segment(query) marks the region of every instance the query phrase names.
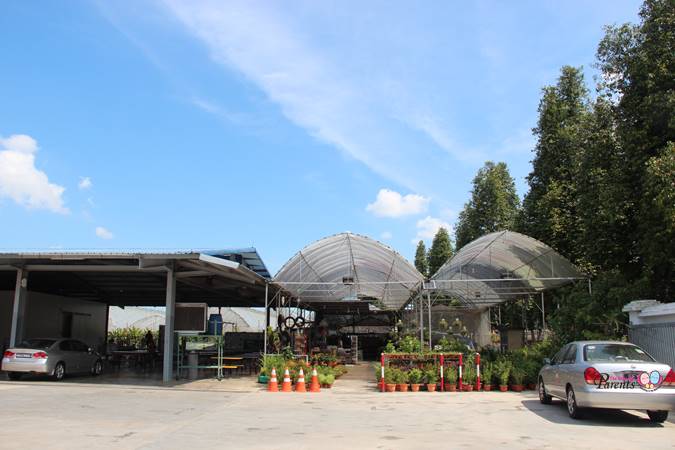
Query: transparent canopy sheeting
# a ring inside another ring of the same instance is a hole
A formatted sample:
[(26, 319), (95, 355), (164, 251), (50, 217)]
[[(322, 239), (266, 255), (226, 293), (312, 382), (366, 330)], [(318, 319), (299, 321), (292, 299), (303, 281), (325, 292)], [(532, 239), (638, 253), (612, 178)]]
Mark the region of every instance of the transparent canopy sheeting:
[(412, 292), (423, 282), (423, 276), (404, 258), (388, 246), (367, 237), (350, 233), (340, 233), (317, 241), (307, 246), (290, 259), (275, 276), (274, 281), (305, 303), (370, 301), (380, 307), (388, 309), (399, 309), (408, 301)]
[(448, 297), (454, 297), (467, 306), (489, 306), (513, 299), (531, 295), (572, 282), (583, 277), (571, 262), (543, 243), (526, 235), (509, 231), (501, 231), (485, 235), (467, 244), (432, 276), (431, 283), (437, 294), (442, 293)]

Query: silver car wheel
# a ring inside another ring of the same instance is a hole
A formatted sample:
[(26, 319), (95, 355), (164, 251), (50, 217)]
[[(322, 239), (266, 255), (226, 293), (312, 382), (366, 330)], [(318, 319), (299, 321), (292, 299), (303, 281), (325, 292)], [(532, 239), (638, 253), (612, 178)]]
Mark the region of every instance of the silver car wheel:
[(102, 372), (102, 362), (99, 360), (97, 360), (94, 365), (94, 367), (92, 373), (93, 375), (97, 376), (101, 374)]
[(574, 393), (572, 389), (569, 389), (567, 395), (567, 403), (568, 411), (570, 415), (573, 415), (575, 411), (575, 402)]

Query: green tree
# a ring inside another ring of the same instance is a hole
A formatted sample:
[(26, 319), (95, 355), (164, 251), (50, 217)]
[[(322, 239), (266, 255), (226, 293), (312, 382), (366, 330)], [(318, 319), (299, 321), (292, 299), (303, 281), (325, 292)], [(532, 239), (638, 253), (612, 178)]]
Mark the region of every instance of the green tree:
[(576, 181), (579, 153), (584, 143), (583, 128), (589, 116), (589, 104), (588, 93), (581, 68), (566, 66), (561, 69), (561, 74), (555, 86), (544, 87), (539, 107), (539, 116), (537, 126), (532, 130), (537, 138), (532, 172), (528, 175), (527, 180), (530, 188), (524, 199), (518, 227), (520, 231), (541, 240), (574, 261), (581, 255), (576, 240), (579, 233), (579, 226), (576, 202)]
[(420, 273), (426, 277), (429, 276), (429, 269), (425, 243), (421, 239), (417, 245), (415, 256), (414, 264), (417, 269)]
[(502, 162), (496, 163), (488, 161), (478, 172), (473, 181), (473, 186), (470, 199), (460, 213), (456, 229), (455, 240), (456, 248), (460, 249), (466, 244), (483, 235), (491, 232), (505, 230), (514, 228), (520, 202), (516, 192), (515, 183), (509, 172), (506, 164)]
[(435, 274), (444, 263), (452, 257), (453, 253), (452, 244), (447, 230), (443, 227), (438, 229), (438, 230), (432, 242), (432, 245), (429, 251), (428, 258), (428, 266), (429, 274), (431, 275)]
[(675, 6), (672, 0), (646, 0), (640, 10), (641, 24), (608, 27), (597, 51), (598, 66), (602, 73), (600, 91), (612, 103), (625, 177), (624, 190), (631, 207), (627, 212), (627, 246), (623, 249), (627, 263), (622, 270), (625, 276), (632, 279), (647, 277), (654, 290), (652, 295), (660, 299), (670, 299), (675, 289), (675, 277), (672, 272), (675, 248), (671, 241), (664, 241), (672, 232), (672, 223), (669, 219), (669, 207), (661, 202), (655, 189), (667, 188), (668, 182), (662, 180), (675, 177), (669, 162), (675, 135), (675, 23)]

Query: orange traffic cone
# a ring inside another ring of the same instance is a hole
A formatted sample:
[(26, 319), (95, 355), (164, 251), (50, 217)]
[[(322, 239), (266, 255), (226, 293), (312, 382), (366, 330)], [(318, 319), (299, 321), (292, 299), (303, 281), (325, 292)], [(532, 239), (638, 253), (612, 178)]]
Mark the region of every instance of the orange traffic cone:
[(281, 392), (292, 392), (292, 389), (290, 377), (288, 368), (285, 369)]
[(300, 368), (297, 382), (296, 383), (296, 387), (295, 391), (298, 392), (307, 392), (305, 382), (304, 373), (302, 368)]
[(278, 382), (275, 368), (273, 368), (271, 374), (268, 384), (268, 392), (277, 392), (279, 391), (278, 386)]
[(310, 392), (320, 392), (320, 385), (318, 380), (318, 376), (317, 372), (316, 367), (314, 367), (312, 373), (312, 375), (310, 387)]

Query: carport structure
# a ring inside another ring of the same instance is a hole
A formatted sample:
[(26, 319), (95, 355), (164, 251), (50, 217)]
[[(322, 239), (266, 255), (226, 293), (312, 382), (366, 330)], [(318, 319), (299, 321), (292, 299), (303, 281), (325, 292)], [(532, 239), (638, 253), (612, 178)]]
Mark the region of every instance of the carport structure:
[(0, 253), (0, 291), (14, 291), (12, 309), (10, 345), (20, 342), (23, 337), (27, 296), (32, 292), (36, 292), (101, 303), (110, 306), (166, 306), (166, 320), (164, 338), (163, 379), (166, 383), (172, 378), (173, 372), (174, 315), (176, 302), (191, 303), (205, 303), (214, 307), (223, 306), (264, 307), (268, 289), (274, 294), (278, 288), (258, 272), (268, 272), (261, 261), (255, 261), (252, 269), (243, 263), (244, 258), (256, 259), (248, 248), (248, 254), (242, 255), (236, 252), (207, 252), (139, 253), (135, 252), (123, 253), (62, 252), (48, 253)]

